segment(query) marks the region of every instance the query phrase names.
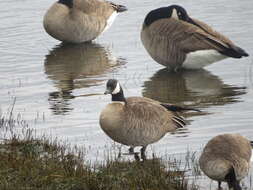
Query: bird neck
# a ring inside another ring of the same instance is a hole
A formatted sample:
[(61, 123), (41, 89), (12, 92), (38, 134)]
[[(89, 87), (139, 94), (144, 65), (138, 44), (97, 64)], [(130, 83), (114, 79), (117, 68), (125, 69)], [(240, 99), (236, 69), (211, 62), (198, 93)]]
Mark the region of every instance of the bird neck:
[(124, 96), (123, 90), (121, 89), (119, 93), (115, 94), (112, 94), (112, 101), (117, 101), (126, 102), (126, 100)]
[(57, 2), (65, 5), (70, 8), (73, 8), (73, 0), (60, 0)]
[(154, 22), (160, 19), (167, 18), (168, 18), (168, 14), (169, 14), (167, 7), (162, 7), (157, 9), (156, 9), (152, 11), (150, 11), (144, 20), (145, 25), (148, 26), (152, 24)]
[(239, 182), (236, 178), (235, 172), (234, 168), (231, 168), (229, 172), (225, 177), (225, 179), (227, 182), (230, 190), (242, 190), (242, 189)]

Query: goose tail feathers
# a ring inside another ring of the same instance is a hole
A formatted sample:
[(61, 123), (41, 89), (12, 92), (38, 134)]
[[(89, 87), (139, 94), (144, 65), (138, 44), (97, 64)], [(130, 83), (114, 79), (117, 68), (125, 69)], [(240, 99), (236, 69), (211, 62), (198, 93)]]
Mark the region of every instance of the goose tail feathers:
[(127, 11), (127, 7), (122, 5), (118, 5), (114, 3), (110, 2), (109, 2), (112, 6), (117, 12), (122, 12)]

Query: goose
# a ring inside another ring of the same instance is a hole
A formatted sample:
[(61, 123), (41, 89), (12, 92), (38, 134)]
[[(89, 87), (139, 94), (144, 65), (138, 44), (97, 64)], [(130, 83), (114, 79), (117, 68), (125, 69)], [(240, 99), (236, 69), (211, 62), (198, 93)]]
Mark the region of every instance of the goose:
[(141, 41), (147, 51), (154, 60), (160, 64), (167, 67), (169, 70), (186, 69), (199, 69), (228, 57), (237, 58), (247, 57), (249, 55), (243, 49), (237, 46), (229, 39), (220, 33), (219, 33), (203, 22), (189, 16), (185, 9), (178, 5), (172, 5), (167, 7), (163, 7), (150, 11), (145, 18), (141, 32)]
[(183, 128), (186, 124), (185, 120), (177, 114), (178, 111), (191, 110), (200, 111), (194, 109), (181, 107), (169, 104), (161, 103), (157, 101), (147, 98), (143, 97), (131, 97), (125, 98), (122, 87), (119, 82), (115, 79), (108, 79), (106, 86), (106, 90), (104, 94), (111, 94), (112, 102), (107, 105), (102, 111), (100, 115), (99, 122), (102, 129), (111, 139), (115, 141), (124, 145), (130, 146), (129, 151), (130, 153), (134, 153), (134, 147), (141, 146), (141, 157), (144, 161), (146, 159), (145, 152), (147, 145), (151, 144), (159, 140), (168, 132), (172, 132), (179, 128)]
[(54, 38), (64, 42), (75, 43), (79, 43), (91, 41), (98, 37), (102, 33), (108, 29), (112, 24), (118, 13), (126, 11), (128, 9), (122, 5), (118, 5), (108, 1), (98, 0), (59, 0), (52, 5), (46, 13), (43, 20), (43, 24), (46, 32)]
[(248, 173), (250, 166), (250, 160), (252, 152), (252, 146), (249, 140), (242, 136), (238, 134), (223, 134), (217, 136), (210, 140), (204, 148), (199, 160), (200, 167), (203, 172), (210, 178), (214, 180), (218, 181), (218, 188), (221, 189), (221, 182), (227, 182), (230, 190), (241, 190), (240, 184), (240, 180), (242, 180)]

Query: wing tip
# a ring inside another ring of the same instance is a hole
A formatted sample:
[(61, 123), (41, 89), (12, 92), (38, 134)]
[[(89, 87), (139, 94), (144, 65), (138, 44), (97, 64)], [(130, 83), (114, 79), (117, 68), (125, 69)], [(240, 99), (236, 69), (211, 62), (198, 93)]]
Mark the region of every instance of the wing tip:
[(161, 105), (167, 109), (167, 110), (175, 112), (192, 111), (201, 112), (201, 110), (194, 108), (188, 108), (174, 105), (170, 104), (162, 103), (159, 105)]
[(184, 127), (186, 124), (185, 120), (181, 117), (179, 116), (174, 116), (173, 115), (172, 120), (178, 129), (179, 128), (184, 128)]

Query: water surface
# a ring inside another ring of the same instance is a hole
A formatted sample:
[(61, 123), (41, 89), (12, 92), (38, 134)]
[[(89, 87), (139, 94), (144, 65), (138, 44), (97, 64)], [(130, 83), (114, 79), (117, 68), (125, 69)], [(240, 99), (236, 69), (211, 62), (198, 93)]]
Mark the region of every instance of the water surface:
[[(140, 42), (140, 30), (145, 15), (153, 8), (168, 5), (168, 1), (163, 0), (153, 1), (149, 0), (139, 1), (114, 1), (128, 6), (129, 11), (120, 15), (111, 28), (91, 44), (75, 45), (64, 45), (47, 35), (42, 26), (43, 14), (53, 2), (49, 0), (37, 1), (23, 0), (25, 1), (4, 0), (0, 2), (1, 21), (0, 30), (0, 94), (1, 98), (0, 105), (2, 112), (6, 113), (16, 96), (16, 102), (14, 110), (15, 114), (21, 113), (22, 117), (33, 127), (39, 131), (48, 133), (61, 139), (68, 139), (71, 144), (87, 147), (87, 159), (96, 160), (102, 160), (108, 149), (114, 145), (99, 127), (98, 120), (100, 111), (110, 100), (110, 96), (103, 96), (106, 80), (110, 78), (118, 78), (125, 90), (125, 96), (143, 96), (166, 102), (194, 107), (203, 110), (206, 114), (196, 114), (187, 116), (190, 122), (185, 131), (180, 131), (172, 135), (168, 134), (160, 141), (147, 149), (149, 156), (153, 151), (158, 155), (182, 155), (189, 149), (193, 151), (199, 151), (208, 140), (216, 135), (223, 133), (239, 133), (253, 140), (253, 109), (252, 58), (234, 59), (226, 59), (199, 71), (194, 72), (190, 71), (176, 73), (170, 73), (151, 59)], [(253, 0), (247, 0), (243, 1), (231, 0), (228, 5), (226, 1), (198, 1), (188, 0), (184, 1), (174, 0), (169, 4), (179, 4), (184, 6), (192, 17), (202, 20), (226, 35), (252, 55), (253, 42), (252, 38), (253, 30)], [(128, 150), (123, 146), (123, 151)]]

